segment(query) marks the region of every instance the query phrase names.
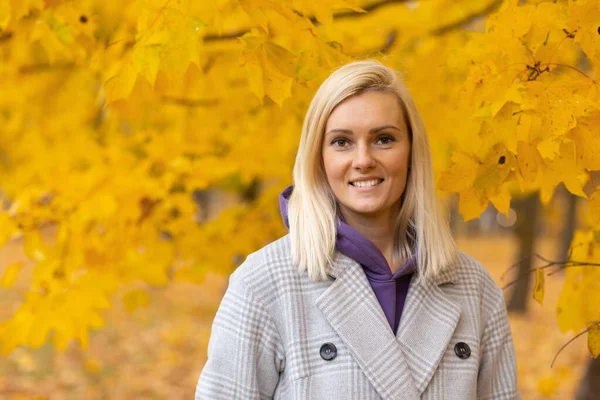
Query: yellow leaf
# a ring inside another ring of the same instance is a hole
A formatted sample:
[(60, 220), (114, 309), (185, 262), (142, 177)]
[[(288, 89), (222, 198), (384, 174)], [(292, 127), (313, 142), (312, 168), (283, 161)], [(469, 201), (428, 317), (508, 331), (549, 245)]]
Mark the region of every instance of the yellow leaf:
[(584, 198), (588, 198), (583, 190), (583, 186), (587, 175), (575, 158), (576, 154), (575, 145), (572, 141), (564, 141), (560, 146), (559, 154), (552, 160), (545, 160), (542, 165), (541, 194), (542, 201), (546, 204), (551, 197), (554, 190), (557, 184), (563, 181), (565, 186), (571, 193)]
[(103, 366), (103, 364), (101, 360), (97, 358), (93, 357), (90, 357), (85, 360), (84, 364), (85, 370), (93, 374), (97, 374), (102, 370)]
[(269, 41), (264, 31), (253, 30), (252, 32), (243, 36), (241, 40), (246, 46), (240, 60), (244, 64), (249, 75), (249, 84), (252, 90), (255, 94), (260, 95), (262, 91), (274, 101), (281, 106), (285, 100), (291, 97), (291, 90), (293, 82), (296, 76), (297, 57), (283, 47), (279, 45)]
[[(160, 48), (160, 69), (164, 71), (171, 79), (181, 79), (191, 63), (199, 65), (198, 46), (198, 32), (201, 22), (196, 18), (192, 18), (179, 10), (172, 8), (166, 8), (161, 15), (162, 22), (161, 26), (169, 33), (167, 41)], [(156, 62), (155, 58), (152, 62)]]
[(600, 136), (597, 131), (600, 124), (600, 113), (596, 113), (594, 116), (586, 117), (580, 119), (577, 126), (571, 130), (570, 134), (576, 145), (578, 161), (581, 161), (583, 167), (589, 170), (600, 170)]
[(108, 103), (110, 103), (122, 99), (127, 99), (133, 88), (137, 78), (138, 72), (131, 61), (126, 61), (119, 73), (107, 80), (104, 86), (105, 94)]
[(298, 63), (297, 73), (296, 75), (297, 79), (303, 82), (309, 81), (317, 77), (319, 73), (320, 67), (320, 58), (318, 52), (310, 51), (304, 51), (300, 56)]
[(179, 281), (183, 281), (198, 284), (205, 282), (207, 273), (209, 269), (206, 265), (198, 264), (188, 265), (177, 269), (174, 274), (174, 279)]
[(0, 1), (0, 31), (2, 31), (6, 29), (10, 20), (11, 15), (11, 11), (10, 2), (5, 0), (1, 0), (3, 1)]
[(551, 396), (555, 393), (559, 386), (559, 381), (555, 376), (551, 375), (543, 378), (539, 380), (538, 385), (538, 390), (542, 395), (547, 396)]
[(537, 145), (537, 149), (542, 157), (549, 160), (554, 160), (558, 154), (560, 150), (561, 141), (551, 137), (542, 141)]
[(589, 206), (589, 211), (592, 225), (595, 226), (600, 224), (600, 188), (596, 188), (595, 192), (591, 196), (588, 204)]
[(282, 105), (284, 100), (291, 97), (291, 87), (296, 74), (296, 57), (287, 50), (280, 46), (273, 43), (265, 43), (265, 56), (263, 62), (263, 68), (264, 74), (263, 81), (265, 85), (265, 91), (268, 96), (279, 105)]
[(597, 0), (581, 0), (579, 1), (570, 1), (568, 6), (571, 17), (568, 30), (575, 33), (574, 38), (574, 42), (579, 44), (588, 57), (592, 62), (595, 68), (598, 68), (597, 61), (598, 63), (600, 52), (600, 36), (597, 31), (598, 27), (598, 21), (600, 18), (600, 11)]
[(8, 214), (4, 212), (0, 212), (0, 247), (4, 246), (5, 243), (17, 232), (17, 228), (12, 218)]
[(0, 282), (0, 287), (7, 288), (12, 287), (17, 277), (23, 266), (23, 262), (15, 262), (8, 265), (5, 270), (4, 274)]
[(461, 192), (470, 188), (477, 175), (480, 164), (478, 161), (471, 156), (461, 153), (455, 152), (452, 156), (453, 165), (443, 174), (439, 182), (439, 188), (444, 191), (451, 192)]
[(133, 62), (140, 75), (142, 75), (148, 80), (151, 85), (154, 85), (159, 68), (160, 62), (160, 47), (149, 45), (147, 46), (137, 45), (133, 54)]
[(520, 174), (518, 175), (521, 188), (521, 190), (526, 190), (539, 183), (540, 175), (540, 170), (539, 166), (543, 161), (538, 151), (535, 146), (527, 142), (519, 141), (517, 145), (517, 160)]
[(22, 0), (20, 1), (8, 1), (11, 3), (13, 16), (14, 20), (17, 20), (34, 10), (42, 10), (44, 7), (44, 0)]
[(44, 12), (47, 22), (51, 30), (56, 36), (60, 42), (67, 46), (72, 45), (74, 40), (72, 31), (71, 27), (57, 18), (55, 18), (52, 14), (48, 12)]
[(533, 296), (534, 299), (541, 305), (543, 302), (545, 286), (545, 277), (544, 272), (542, 269), (538, 268), (536, 271), (536, 278)]
[(250, 89), (255, 96), (262, 102), (265, 94), (265, 90), (263, 82), (263, 71), (260, 65), (254, 63), (246, 63), (245, 67), (248, 77), (248, 81)]
[(541, 117), (547, 138), (547, 144), (538, 148), (541, 154), (546, 158), (553, 158), (553, 151), (558, 150), (554, 141), (561, 142), (560, 137), (576, 125), (575, 113), (579, 112), (579, 105), (573, 104), (569, 99), (573, 94), (563, 87), (553, 86), (538, 80), (534, 80), (527, 83), (523, 101), (521, 104), (522, 110), (532, 110)]
[[(583, 266), (567, 268), (565, 272), (566, 278), (558, 301), (557, 310), (559, 327), (563, 332), (570, 331), (577, 332), (590, 326), (588, 322), (600, 320), (600, 310), (597, 305), (600, 304), (600, 270), (596, 268)], [(571, 245), (572, 253), (571, 260), (585, 262), (597, 263), (600, 259), (600, 247), (596, 241), (594, 229), (576, 231)]]
[(23, 239), (24, 237), (24, 244), (23, 244), (25, 253), (28, 257), (30, 259), (37, 262), (41, 262), (47, 259), (46, 252), (44, 248), (44, 244), (41, 235), (39, 231), (34, 229), (24, 232)]
[(517, 1), (505, 1), (497, 13), (491, 15), (486, 26), (488, 33), (493, 32), (494, 36), (499, 40), (509, 40), (515, 37), (521, 36), (527, 33), (531, 27), (532, 17), (535, 11), (535, 6), (531, 5), (517, 5)]
[(139, 290), (134, 290), (127, 293), (123, 296), (122, 300), (126, 310), (130, 313), (134, 311), (138, 308), (148, 305), (150, 301), (150, 297), (146, 291), (142, 289), (137, 289)]
[(463, 217), (465, 221), (468, 221), (475, 218), (478, 218), (485, 210), (488, 204), (488, 200), (480, 197), (480, 194), (473, 189), (472, 189), (459, 193), (459, 212)]
[(588, 348), (593, 358), (597, 358), (600, 354), (600, 322), (599, 322), (589, 328), (591, 329), (588, 332)]
[(504, 184), (497, 194), (493, 196), (490, 196), (490, 201), (498, 211), (502, 213), (508, 217), (510, 210), (510, 204), (511, 196), (509, 188), (507, 184)]

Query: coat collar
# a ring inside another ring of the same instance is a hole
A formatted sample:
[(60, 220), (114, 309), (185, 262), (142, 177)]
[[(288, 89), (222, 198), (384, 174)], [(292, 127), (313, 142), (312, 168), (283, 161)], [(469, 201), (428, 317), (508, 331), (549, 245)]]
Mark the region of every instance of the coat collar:
[[(332, 261), (327, 272), (329, 276), (335, 279), (350, 265), (352, 264), (354, 260), (338, 251), (335, 251)], [(433, 283), (437, 286), (447, 284), (453, 284), (457, 282), (456, 272), (454, 267), (455, 266), (451, 265), (442, 271), (436, 278)]]
[(435, 372), (444, 354), (458, 322), (461, 312), (460, 306), (450, 300), (438, 286), (438, 282), (448, 283), (455, 280), (455, 273), (451, 270), (434, 283), (419, 282), (414, 276), (411, 283), (398, 333), (394, 335), (360, 265), (356, 261), (336, 251), (330, 271), (335, 280), (317, 300), (316, 304), (336, 332), (344, 342), (366, 376), (383, 399), (396, 399), (401, 392), (406, 399), (419, 399)]

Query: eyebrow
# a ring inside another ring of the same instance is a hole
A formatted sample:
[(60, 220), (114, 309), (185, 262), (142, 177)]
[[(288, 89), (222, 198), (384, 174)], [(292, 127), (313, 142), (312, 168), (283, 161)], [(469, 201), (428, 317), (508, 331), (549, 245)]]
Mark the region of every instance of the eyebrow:
[[(391, 128), (399, 131), (402, 132), (402, 130), (396, 126), (394, 125), (384, 125), (372, 129), (367, 133), (372, 134), (373, 134), (385, 129)], [(328, 135), (331, 133), (343, 133), (352, 135), (354, 131), (347, 129), (339, 129), (335, 128), (337, 129), (332, 129), (327, 132), (326, 135)]]

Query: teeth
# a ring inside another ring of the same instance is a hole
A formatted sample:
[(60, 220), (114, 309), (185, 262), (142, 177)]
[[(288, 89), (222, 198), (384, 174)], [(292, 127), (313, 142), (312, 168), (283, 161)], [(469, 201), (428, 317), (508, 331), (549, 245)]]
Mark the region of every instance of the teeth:
[(380, 180), (372, 180), (370, 181), (360, 181), (352, 182), (352, 185), (358, 187), (369, 187), (374, 186), (380, 183)]

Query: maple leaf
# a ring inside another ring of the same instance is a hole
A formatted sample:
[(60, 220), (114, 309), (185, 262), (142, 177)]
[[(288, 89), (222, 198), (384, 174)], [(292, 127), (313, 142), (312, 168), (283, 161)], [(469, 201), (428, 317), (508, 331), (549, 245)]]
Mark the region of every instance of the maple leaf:
[(516, 160), (513, 154), (507, 151), (502, 144), (496, 144), (482, 160), (472, 156), (460, 155), (454, 155), (452, 159), (453, 163), (449, 170), (442, 175), (439, 185), (442, 190), (459, 192), (459, 210), (466, 221), (478, 217), (485, 209), (489, 201), (493, 200), (494, 205), (503, 213), (507, 214), (510, 202), (510, 193), (504, 184), (516, 165)]
[(570, 16), (570, 20), (568, 24), (568, 31), (573, 37), (574, 42), (579, 44), (590, 60), (596, 70), (600, 64), (600, 36), (598, 33), (598, 22), (600, 19), (600, 5), (598, 0), (588, 0), (574, 1), (570, 0), (568, 6)]
[(586, 169), (591, 171), (600, 170), (600, 138), (597, 131), (600, 124), (600, 113), (597, 112), (592, 115), (580, 118), (576, 127), (569, 132), (569, 137), (572, 138), (576, 145), (577, 161)]
[(244, 42), (245, 48), (240, 61), (245, 67), (248, 73), (249, 84), (254, 94), (261, 100), (266, 94), (274, 101), (281, 106), (285, 100), (291, 96), (291, 90), (292, 84), (296, 75), (296, 69), (297, 57), (284, 48), (268, 40), (265, 32), (256, 31), (245, 35), (240, 39)]

